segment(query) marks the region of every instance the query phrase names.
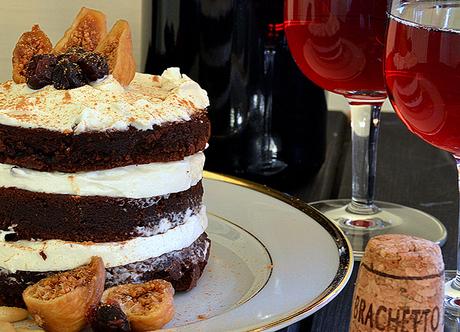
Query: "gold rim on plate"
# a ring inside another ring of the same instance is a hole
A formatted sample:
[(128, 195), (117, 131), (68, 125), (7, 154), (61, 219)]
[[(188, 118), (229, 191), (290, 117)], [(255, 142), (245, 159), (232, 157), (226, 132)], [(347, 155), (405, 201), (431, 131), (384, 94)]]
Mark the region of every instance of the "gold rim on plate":
[(255, 332), (262, 331), (287, 323), (292, 320), (309, 312), (318, 310), (331, 301), (344, 287), (351, 276), (353, 264), (353, 259), (351, 245), (342, 231), (331, 221), (317, 210), (312, 207), (302, 200), (260, 184), (250, 181), (231, 176), (221, 174), (208, 171), (204, 171), (203, 177), (206, 179), (224, 182), (247, 188), (267, 195), (284, 202), (301, 211), (319, 223), (331, 236), (334, 240), (337, 247), (339, 258), (339, 264), (336, 275), (327, 288), (310, 303), (304, 307), (298, 309), (286, 316), (277, 320), (247, 331)]

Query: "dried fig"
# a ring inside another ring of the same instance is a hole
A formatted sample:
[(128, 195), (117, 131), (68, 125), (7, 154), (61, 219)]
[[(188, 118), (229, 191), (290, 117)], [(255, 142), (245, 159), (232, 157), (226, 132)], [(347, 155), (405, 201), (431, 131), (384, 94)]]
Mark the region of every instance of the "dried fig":
[(40, 89), (47, 85), (52, 84), (52, 75), (55, 68), (57, 62), (56, 57), (52, 54), (40, 54), (38, 55), (34, 55), (28, 64), (26, 72), (26, 81), (28, 86), (32, 89)]
[(27, 318), (29, 314), (26, 310), (21, 308), (15, 307), (0, 306), (0, 321), (9, 322), (14, 322), (23, 320)]
[(16, 331), (13, 325), (9, 322), (0, 321), (0, 331), (5, 332), (16, 332)]
[(88, 51), (93, 51), (105, 36), (107, 32), (106, 23), (106, 18), (105, 14), (99, 11), (83, 7), (77, 15), (69, 29), (65, 33), (63, 37), (58, 41), (54, 48), (54, 53), (63, 53), (73, 47), (81, 47)]
[(128, 284), (116, 286), (108, 289), (104, 292), (101, 301), (105, 303), (118, 303), (127, 316), (133, 331), (149, 331), (161, 328), (173, 318), (175, 312), (173, 301), (174, 290), (170, 282), (158, 279), (141, 284)]
[(132, 41), (130, 28), (128, 22), (124, 20), (118, 20), (107, 35), (96, 48), (96, 51), (106, 56), (109, 67), (109, 71), (113, 76), (121, 85), (126, 86), (131, 82), (134, 77), (136, 68), (135, 62), (132, 49)]
[(92, 312), (90, 316), (91, 327), (94, 332), (127, 332), (131, 331), (130, 324), (126, 315), (122, 310), (118, 303), (105, 304), (107, 303), (100, 303)]
[(56, 89), (71, 89), (79, 87), (84, 85), (87, 83), (82, 71), (78, 64), (71, 62), (69, 59), (65, 58), (59, 61), (55, 67), (52, 74), (52, 78), (53, 84)]
[(50, 332), (59, 331), (79, 331), (87, 324), (86, 317), (91, 307), (95, 306), (99, 302), (104, 288), (105, 278), (105, 270), (103, 262), (100, 257), (93, 257), (90, 263), (72, 270), (56, 274), (41, 280), (37, 283), (26, 288), (23, 293), (23, 298), (29, 312), (37, 324), (41, 327)]
[(109, 71), (107, 61), (105, 57), (100, 54), (93, 52), (87, 52), (82, 54), (78, 60), (77, 63), (81, 69), (86, 78), (90, 82), (95, 81), (104, 77), (108, 75)]
[(72, 47), (70, 48), (64, 53), (57, 55), (57, 59), (58, 61), (63, 59), (66, 58), (70, 60), (72, 62), (78, 62), (82, 55), (88, 52), (89, 52), (82, 48), (83, 47)]
[(27, 65), (34, 55), (50, 53), (52, 50), (52, 45), (47, 35), (42, 31), (38, 25), (34, 25), (30, 32), (23, 33), (19, 39), (13, 51), (12, 63), (13, 67), (13, 71), (12, 75), (15, 83), (26, 83), (26, 73)]

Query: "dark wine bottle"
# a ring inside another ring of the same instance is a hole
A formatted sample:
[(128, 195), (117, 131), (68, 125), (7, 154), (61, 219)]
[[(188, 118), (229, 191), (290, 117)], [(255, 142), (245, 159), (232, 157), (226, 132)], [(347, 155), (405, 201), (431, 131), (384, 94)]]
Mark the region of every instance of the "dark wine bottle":
[(176, 66), (207, 90), (210, 98), (209, 116), (212, 124), (212, 135), (207, 153), (206, 169), (236, 175), (272, 185), (286, 185), (298, 183), (316, 173), (324, 160), (327, 110), (324, 91), (309, 81), (298, 69), (289, 52), (283, 30), (283, 0), (153, 0), (152, 37), (146, 68), (147, 73), (160, 73), (167, 67)]

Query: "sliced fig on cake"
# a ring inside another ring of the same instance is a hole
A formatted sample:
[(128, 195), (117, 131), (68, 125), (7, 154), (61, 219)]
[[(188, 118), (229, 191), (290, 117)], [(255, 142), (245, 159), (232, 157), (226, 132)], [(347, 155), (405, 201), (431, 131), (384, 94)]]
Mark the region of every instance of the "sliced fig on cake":
[(136, 68), (132, 47), (132, 40), (130, 27), (128, 22), (124, 20), (118, 20), (114, 25), (110, 31), (97, 47), (95, 51), (100, 53), (106, 57), (109, 67), (109, 71), (113, 76), (121, 85), (126, 86), (131, 82), (134, 77)]
[(36, 323), (41, 327), (50, 332), (59, 331), (80, 331), (87, 323), (86, 318), (92, 307), (96, 306), (99, 302), (104, 289), (105, 277), (105, 270), (103, 262), (100, 257), (93, 257), (90, 263), (72, 270), (56, 274), (41, 280), (37, 283), (26, 288), (23, 293), (23, 298), (29, 312)]
[(169, 322), (173, 317), (175, 312), (173, 300), (174, 290), (170, 282), (159, 279), (155, 279), (142, 284), (128, 284), (116, 286), (108, 289), (104, 292), (101, 301), (109, 304), (117, 303), (127, 316), (130, 324), (133, 331), (149, 331), (159, 329)]
[(106, 22), (106, 18), (105, 14), (99, 11), (83, 7), (77, 15), (69, 29), (67, 29), (64, 35), (56, 44), (54, 48), (54, 53), (58, 54), (60, 53), (64, 53), (71, 48), (76, 47), (81, 47), (87, 51), (94, 51), (98, 45), (105, 36), (107, 32)]
[(34, 25), (31, 30), (22, 34), (17, 43), (13, 51), (12, 63), (13, 67), (12, 75), (14, 83), (26, 83), (26, 72), (28, 64), (34, 55), (50, 53), (52, 50), (52, 44), (47, 35), (40, 29), (39, 25)]

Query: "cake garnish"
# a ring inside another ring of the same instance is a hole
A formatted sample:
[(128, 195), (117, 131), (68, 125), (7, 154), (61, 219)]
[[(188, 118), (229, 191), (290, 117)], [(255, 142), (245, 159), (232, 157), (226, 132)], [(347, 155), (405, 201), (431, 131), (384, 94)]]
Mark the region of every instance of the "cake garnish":
[(0, 307), (0, 321), (5, 322), (15, 322), (23, 320), (27, 318), (29, 314), (28, 311), (22, 308), (15, 307), (1, 306)]
[(80, 67), (77, 63), (71, 61), (67, 58), (62, 58), (57, 64), (54, 70), (52, 75), (53, 79), (53, 84), (56, 89), (70, 89), (77, 88), (81, 86), (86, 85), (87, 82)]
[(106, 18), (105, 14), (99, 11), (83, 7), (77, 15), (72, 24), (61, 39), (56, 44), (53, 51), (57, 54), (64, 53), (72, 47), (81, 47), (88, 51), (94, 51), (98, 45), (105, 36), (107, 32), (106, 22)]
[(95, 306), (99, 303), (104, 288), (105, 278), (105, 270), (103, 262), (100, 257), (93, 257), (88, 265), (85, 265), (69, 271), (58, 273), (41, 280), (37, 283), (26, 288), (23, 293), (23, 298), (29, 312), (36, 323), (40, 326), (51, 332), (56, 331), (80, 331), (83, 327), (87, 325), (87, 316), (91, 308)]
[(28, 64), (34, 55), (50, 53), (52, 50), (52, 45), (47, 35), (42, 31), (38, 25), (34, 25), (31, 31), (23, 33), (19, 39), (14, 49), (12, 60), (13, 70), (12, 75), (15, 83), (26, 83), (26, 72)]
[(106, 58), (102, 54), (86, 50), (80, 47), (74, 47), (69, 49), (66, 53), (60, 54), (57, 57), (58, 61), (65, 60), (69, 60), (70, 62), (78, 64), (85, 78), (88, 82), (92, 82), (102, 78), (108, 75), (109, 71), (107, 62)]
[(77, 62), (80, 58), (83, 53), (88, 52), (84, 48), (76, 46), (77, 47), (72, 47), (68, 49), (65, 53), (61, 53), (57, 55), (57, 59), (60, 60), (66, 58), (73, 62)]
[(39, 54), (33, 56), (27, 66), (25, 75), (27, 84), (30, 88), (35, 89), (40, 89), (47, 85), (51, 85), (53, 81), (52, 77), (57, 61), (55, 55), (51, 54)]
[(118, 303), (100, 303), (92, 312), (90, 316), (91, 327), (94, 332), (130, 332), (131, 328), (130, 324), (126, 315), (122, 310)]
[(0, 321), (0, 331), (5, 332), (16, 332), (16, 330), (12, 324), (13, 323), (8, 322)]
[(77, 88), (105, 77), (110, 73), (123, 86), (128, 86), (135, 76), (135, 63), (133, 55), (131, 33), (128, 22), (124, 20), (116, 21), (109, 34), (107, 34), (105, 13), (83, 7), (68, 30), (54, 48), (46, 35), (37, 25), (33, 26), (32, 31), (24, 33), (19, 40), (13, 52), (13, 79), (15, 83), (26, 83), (32, 89), (40, 89), (48, 85), (52, 85), (57, 89), (70, 89)]
[(113, 287), (104, 291), (101, 301), (104, 303), (118, 303), (127, 316), (133, 331), (149, 331), (159, 329), (169, 322), (173, 318), (175, 311), (173, 301), (174, 289), (170, 283), (164, 280), (158, 279), (141, 284), (126, 284)]
[(89, 82), (95, 81), (104, 77), (109, 74), (109, 69), (108, 64), (106, 58), (102, 55), (98, 53), (94, 52), (86, 52), (81, 54), (80, 53), (80, 57), (77, 62), (84, 75)]
[(130, 28), (128, 22), (124, 20), (118, 20), (107, 35), (96, 48), (96, 51), (106, 56), (107, 58), (110, 74), (122, 85), (127, 87), (134, 77), (136, 68), (132, 48), (132, 41)]
[(87, 84), (90, 82), (95, 81), (108, 75), (108, 66), (105, 57), (100, 54), (92, 52), (88, 52), (80, 48), (71, 48), (68, 52), (57, 56), (53, 54), (42, 54), (33, 56), (27, 67), (26, 76), (26, 81), (28, 86), (33, 89), (40, 89), (47, 85), (53, 84), (56, 89), (73, 89)]

